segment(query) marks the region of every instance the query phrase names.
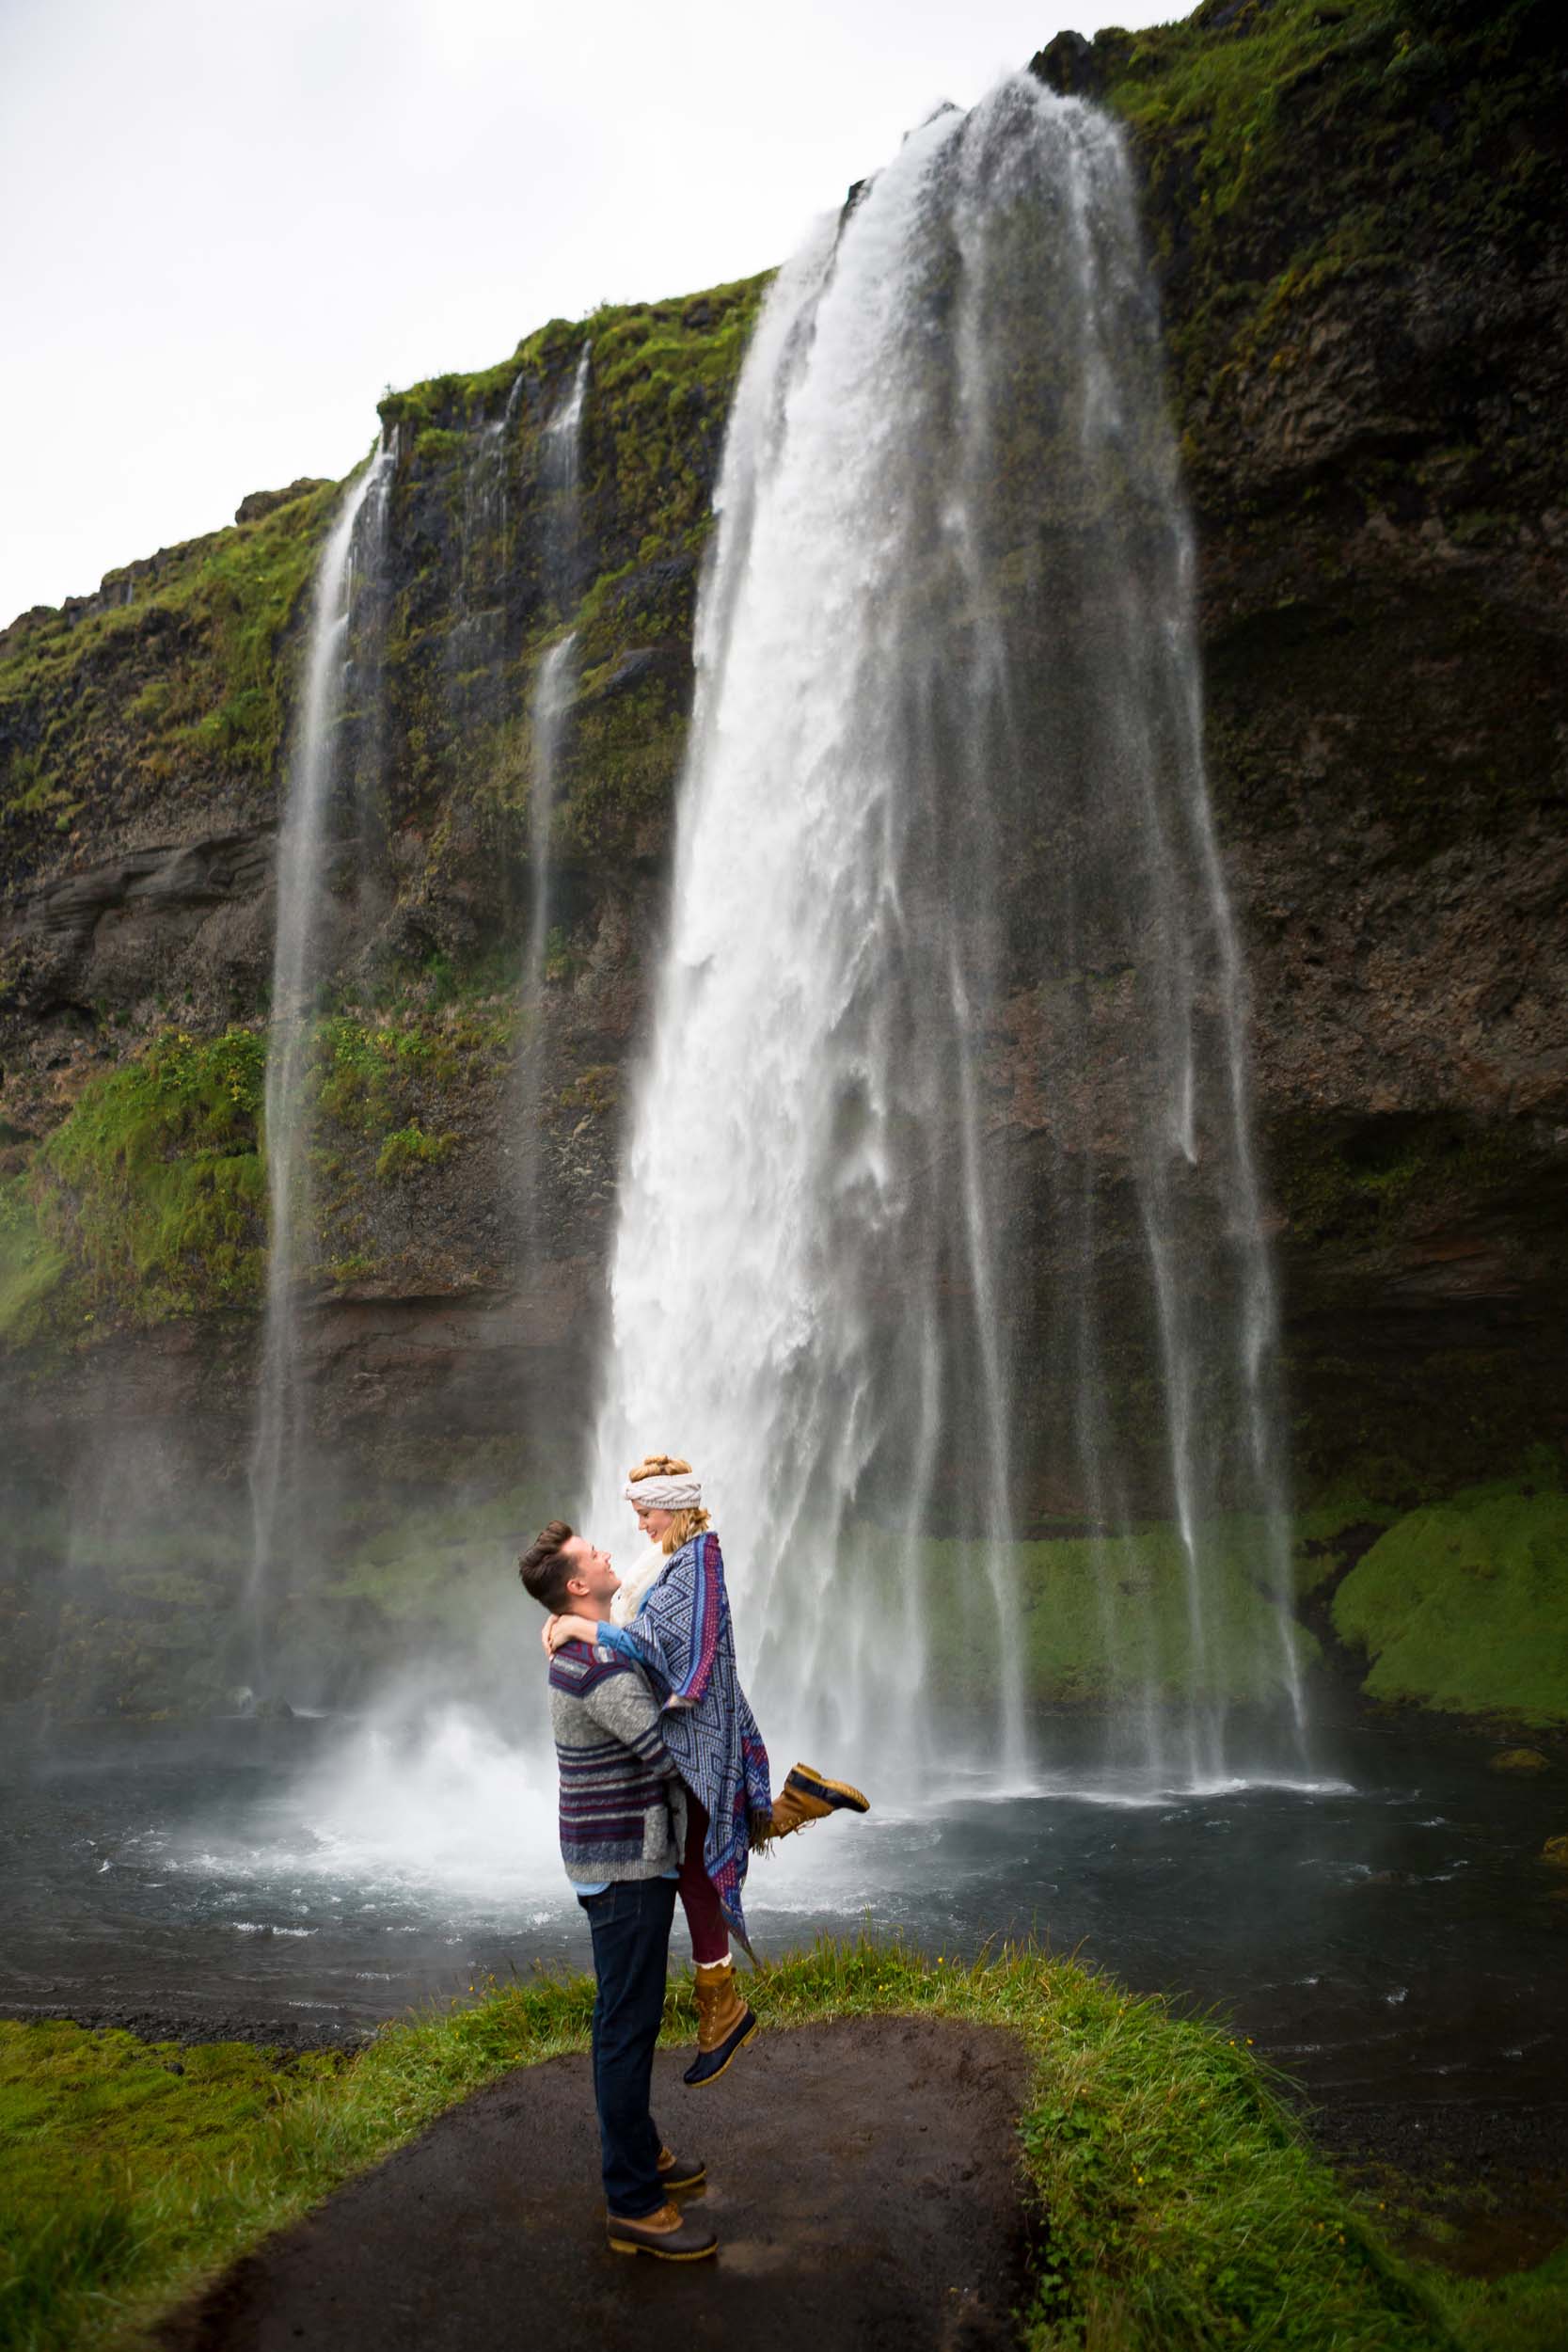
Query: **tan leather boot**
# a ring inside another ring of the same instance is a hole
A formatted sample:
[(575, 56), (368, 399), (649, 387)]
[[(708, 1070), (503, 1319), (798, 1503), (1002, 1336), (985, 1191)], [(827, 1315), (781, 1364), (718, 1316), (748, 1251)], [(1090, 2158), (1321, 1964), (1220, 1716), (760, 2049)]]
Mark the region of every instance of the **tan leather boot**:
[(760, 1842), (765, 1844), (797, 1831), (843, 1808), (865, 1814), (870, 1809), (865, 1796), (848, 1784), (828, 1778), (805, 1764), (793, 1766), (773, 1804), (771, 1820)]
[(665, 2261), (687, 2262), (704, 2259), (717, 2253), (718, 2240), (713, 2231), (699, 2221), (690, 2219), (672, 2201), (668, 2201), (651, 2215), (629, 2220), (612, 2216), (606, 2217), (610, 2249), (626, 2254), (644, 2253)]
[(738, 1992), (733, 1961), (695, 1964), (695, 1997), (698, 2013), (698, 2055), (682, 2078), (689, 2087), (703, 2087), (718, 2078), (757, 2029), (758, 2021)]
[(701, 2158), (681, 2158), (661, 2144), (657, 2164), (658, 2185), (672, 2194), (697, 2189), (706, 2181), (705, 2165)]

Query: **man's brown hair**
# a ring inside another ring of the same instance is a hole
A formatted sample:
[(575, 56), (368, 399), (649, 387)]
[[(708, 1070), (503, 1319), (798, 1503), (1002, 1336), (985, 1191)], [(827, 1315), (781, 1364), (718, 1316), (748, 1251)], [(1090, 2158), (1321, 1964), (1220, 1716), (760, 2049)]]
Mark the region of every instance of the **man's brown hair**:
[(565, 1588), (572, 1572), (572, 1564), (562, 1556), (562, 1548), (572, 1537), (575, 1532), (569, 1524), (559, 1519), (548, 1522), (518, 1559), (518, 1574), (528, 1592), (552, 1613), (562, 1613), (567, 1606)]

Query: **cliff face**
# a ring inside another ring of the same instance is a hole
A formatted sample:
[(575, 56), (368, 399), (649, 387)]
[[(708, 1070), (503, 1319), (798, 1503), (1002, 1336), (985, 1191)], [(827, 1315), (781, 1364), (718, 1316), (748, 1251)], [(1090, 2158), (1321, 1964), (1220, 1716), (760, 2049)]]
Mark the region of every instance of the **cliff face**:
[[(1053, 42), (1035, 70), (1119, 113), (1143, 178), (1198, 539), (1212, 787), (1251, 977), (1259, 1142), (1275, 1207), (1296, 1453), (1320, 1554), (1422, 1497), (1560, 1457), (1568, 1436), (1564, 1167), (1568, 1147), (1568, 745), (1564, 58), (1544, 5), (1473, 14), (1437, 0), (1212, 0), (1179, 27)], [(728, 400), (763, 282), (545, 327), (494, 371), (418, 387), (382, 405), (397, 453), (372, 696), (347, 717), (380, 817), (371, 841), (342, 814), (333, 877), (335, 980), (317, 1035), (319, 1254), (301, 1365), (342, 1476), (380, 1496), (331, 1583), (298, 1595), (300, 1637), (395, 1656), (424, 1604), (415, 1553), (478, 1574), (476, 1496), (510, 1529), (579, 1431), (613, 1192), (622, 1081), (641, 1035), (691, 678), (691, 616)], [(234, 528), (110, 576), (95, 597), (24, 616), (0, 638), (0, 1306), (11, 1468), (10, 1687), (171, 1699), (194, 1687), (182, 1606), (239, 1566), (265, 1214), (258, 1146), (276, 831), (314, 563), (336, 493), (307, 483), (245, 502)], [(578, 683), (552, 832), (547, 987), (536, 1020), (516, 988), (529, 870), (532, 679), (568, 619), (578, 627)], [(1050, 1008), (1021, 993), (990, 1043), (993, 1148), (1030, 1165)], [(564, 596), (544, 576), (551, 516), (542, 445), (587, 337), (593, 343), (577, 552)], [(521, 1100), (538, 1109), (533, 1242), (522, 1247)], [(1049, 1267), (1047, 1224), (1026, 1218), (1017, 1238), (1022, 1290)], [(461, 1488), (463, 1535), (427, 1517), (393, 1539), (388, 1522)]]
[(1564, 49), (1546, 8), (1475, 10), (1426, 0), (1406, 8), (1210, 7), (1157, 36), (1105, 35), (1062, 63), (1125, 115), (1143, 163), (1199, 539), (1212, 780), (1248, 946), (1260, 1116), (1278, 1209), (1299, 1455), (1307, 1485), (1348, 1475), (1388, 1491), (1497, 1472), (1513, 1448), (1567, 1438), (1561, 1249), (1568, 1037), (1564, 556), (1568, 554), (1568, 471), (1564, 465)]

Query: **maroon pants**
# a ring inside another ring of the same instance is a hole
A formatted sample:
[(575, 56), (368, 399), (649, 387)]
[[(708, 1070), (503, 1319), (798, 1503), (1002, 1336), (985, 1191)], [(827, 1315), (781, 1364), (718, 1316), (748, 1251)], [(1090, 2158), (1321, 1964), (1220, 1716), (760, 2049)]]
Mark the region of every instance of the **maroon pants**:
[(687, 1790), (688, 1828), (678, 1884), (679, 1898), (686, 1915), (694, 1960), (702, 1965), (723, 1961), (729, 1953), (729, 1933), (718, 1896), (705, 1867), (705, 1843), (709, 1820), (701, 1803)]

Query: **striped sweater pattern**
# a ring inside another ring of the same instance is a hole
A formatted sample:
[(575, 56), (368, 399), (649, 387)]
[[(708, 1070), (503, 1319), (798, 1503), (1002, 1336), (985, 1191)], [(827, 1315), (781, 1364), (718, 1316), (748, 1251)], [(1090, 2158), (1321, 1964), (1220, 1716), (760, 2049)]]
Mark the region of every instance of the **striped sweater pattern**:
[(586, 1883), (657, 1877), (679, 1867), (685, 1836), (685, 1791), (661, 1736), (658, 1708), (641, 1671), (606, 1646), (564, 1643), (550, 1663), (549, 1680), (551, 1715), (560, 1778), (560, 1839), (567, 1878)]

